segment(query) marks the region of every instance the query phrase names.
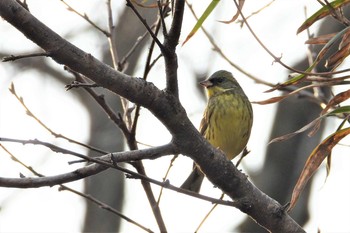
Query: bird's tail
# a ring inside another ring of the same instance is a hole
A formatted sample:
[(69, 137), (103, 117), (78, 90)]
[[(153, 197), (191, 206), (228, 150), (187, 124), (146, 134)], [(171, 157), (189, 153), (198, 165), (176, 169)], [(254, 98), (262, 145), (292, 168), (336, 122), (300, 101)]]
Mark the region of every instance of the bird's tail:
[(203, 183), (204, 176), (203, 172), (196, 166), (194, 166), (194, 168), (190, 175), (189, 176), (181, 186), (181, 188), (189, 190), (194, 192), (199, 193), (201, 187), (202, 181)]

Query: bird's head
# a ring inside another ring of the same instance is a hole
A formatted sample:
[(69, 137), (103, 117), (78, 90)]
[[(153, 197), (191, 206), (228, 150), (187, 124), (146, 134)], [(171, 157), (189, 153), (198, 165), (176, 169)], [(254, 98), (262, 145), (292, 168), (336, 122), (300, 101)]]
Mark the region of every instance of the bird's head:
[(240, 91), (242, 90), (240, 86), (236, 80), (230, 72), (224, 70), (220, 70), (211, 75), (209, 78), (199, 83), (207, 89), (208, 96), (210, 97), (214, 95), (231, 89), (234, 90)]

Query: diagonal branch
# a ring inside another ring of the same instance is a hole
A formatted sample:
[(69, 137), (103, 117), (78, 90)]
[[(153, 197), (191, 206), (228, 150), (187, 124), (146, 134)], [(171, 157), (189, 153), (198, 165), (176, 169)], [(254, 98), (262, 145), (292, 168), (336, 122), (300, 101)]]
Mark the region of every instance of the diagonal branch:
[(152, 38), (158, 46), (161, 51), (163, 51), (164, 48), (162, 44), (157, 37), (157, 36), (152, 30), (149, 26), (144, 18), (142, 18), (142, 17), (130, 0), (126, 0), (127, 4), (126, 5), (132, 9), (132, 10), (136, 15), (145, 27)]
[[(132, 101), (150, 110), (167, 128), (173, 137), (172, 143), (179, 152), (190, 157), (199, 165), (210, 181), (233, 200), (238, 209), (249, 215), (262, 226), (272, 232), (304, 232), (302, 228), (288, 215), (280, 204), (262, 192), (249, 181), (246, 175), (240, 172), (226, 157), (222, 152), (212, 147), (199, 133), (187, 117), (186, 112), (178, 99), (177, 80), (177, 58), (174, 47), (170, 51), (172, 55), (165, 59), (167, 79), (167, 91), (161, 91), (151, 83), (120, 73), (86, 53), (62, 38), (38, 20), (14, 0), (0, 0), (0, 15), (7, 21), (47, 52), (57, 63), (66, 65), (75, 71), (81, 73), (101, 86)], [(182, 27), (175, 29), (175, 22), (182, 24), (182, 19), (184, 0), (177, 0), (175, 4), (174, 20), (169, 33), (169, 37), (173, 36), (177, 38)], [(168, 45), (174, 46), (178, 40), (170, 39)], [(98, 167), (105, 169), (104, 165), (94, 165)], [(0, 179), (0, 184), (5, 180)], [(72, 175), (77, 175), (74, 171)]]
[[(151, 233), (154, 232), (144, 226), (123, 214), (121, 212), (107, 204), (103, 202), (88, 194), (85, 194), (81, 192), (71, 188), (65, 185), (59, 185), (59, 191), (68, 191), (82, 197), (99, 206), (100, 208), (110, 212), (114, 214), (142, 229)], [(32, 167), (27, 165), (23, 162), (21, 161), (14, 155), (5, 147), (0, 143), (0, 147), (11, 157), (11, 159), (18, 163), (27, 169), (35, 175), (39, 177), (44, 177), (46, 176), (38, 172)]]
[(50, 186), (51, 187), (55, 185), (66, 183), (82, 179), (99, 173), (109, 168), (109, 167), (99, 164), (93, 164), (87, 166), (83, 168), (77, 169), (74, 171), (67, 173), (54, 176), (34, 178), (8, 178), (0, 177), (0, 187), (21, 188), (34, 188), (46, 186)]

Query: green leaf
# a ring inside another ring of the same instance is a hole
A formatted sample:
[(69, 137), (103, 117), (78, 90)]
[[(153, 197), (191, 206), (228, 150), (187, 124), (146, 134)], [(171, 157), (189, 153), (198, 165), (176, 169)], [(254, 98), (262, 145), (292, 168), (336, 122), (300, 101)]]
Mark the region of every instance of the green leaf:
[(202, 25), (203, 23), (210, 14), (214, 9), (219, 2), (221, 0), (212, 0), (212, 1), (208, 6), (205, 11), (200, 17), (195, 25), (185, 40), (182, 45), (184, 45), (198, 30)]
[(310, 17), (298, 28), (297, 33), (297, 34), (308, 28), (317, 21), (331, 14), (333, 10), (341, 7), (349, 3), (350, 1), (350, 0), (336, 0), (332, 2), (331, 1), (330, 6), (326, 4), (320, 9)]
[[(295, 84), (300, 81), (305, 77), (307, 76), (304, 74), (300, 74), (292, 78), (281, 84), (279, 84), (279, 87), (282, 87), (290, 85)], [(313, 68), (317, 65), (317, 58), (315, 61), (305, 72), (311, 72)]]
[(329, 112), (330, 113), (325, 114), (328, 116), (333, 115), (346, 113), (350, 113), (350, 106), (343, 106), (341, 107), (340, 107), (334, 110)]
[[(350, 27), (347, 27), (338, 33), (330, 40), (328, 42), (322, 49), (317, 56), (314, 62), (305, 72), (311, 72), (314, 67), (323, 59), (329, 50), (335, 43), (337, 41), (343, 38), (345, 33), (346, 35), (350, 29)], [(302, 79), (307, 76), (304, 74), (300, 74), (290, 79), (283, 83), (278, 85), (277, 88), (273, 88), (275, 89), (290, 85), (295, 84), (302, 80)]]

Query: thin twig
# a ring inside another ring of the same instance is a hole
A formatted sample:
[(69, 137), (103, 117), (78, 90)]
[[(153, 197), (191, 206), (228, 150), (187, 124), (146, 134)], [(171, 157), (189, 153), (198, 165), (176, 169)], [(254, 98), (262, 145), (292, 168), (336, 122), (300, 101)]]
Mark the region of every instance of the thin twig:
[[(124, 136), (127, 140), (127, 143), (131, 151), (132, 150), (137, 150), (137, 144), (135, 139), (130, 133), (123, 119), (120, 114), (115, 114), (114, 112), (105, 101), (103, 96), (100, 96), (90, 88), (85, 88), (86, 91), (96, 100), (106, 113), (121, 130), (123, 132)], [(150, 205), (154, 214), (159, 227), (162, 232), (166, 231), (166, 229), (162, 216), (161, 216), (159, 207), (156, 205), (156, 201), (151, 188), (149, 182), (144, 179), (141, 179), (141, 182), (150, 203)], [(144, 167), (141, 161), (137, 161), (131, 163), (135, 168), (140, 176), (147, 177)], [(84, 78), (79, 74), (73, 71), (66, 67), (66, 69), (70, 71), (76, 78), (79, 82), (85, 82)]]
[(161, 51), (165, 50), (163, 45), (159, 40), (155, 34), (154, 34), (152, 30), (148, 25), (146, 21), (140, 14), (136, 9), (133, 4), (132, 4), (130, 0), (126, 0), (127, 4), (126, 5), (132, 9), (132, 10), (136, 15), (145, 27), (146, 28), (148, 32), (156, 43)]
[[(219, 204), (215, 203), (210, 210), (205, 216), (200, 223), (195, 232), (198, 232), (201, 227), (202, 227), (204, 223), (208, 218), (210, 215), (218, 205)], [(243, 159), (244, 158), (248, 155), (250, 151), (247, 150), (247, 147), (245, 147), (239, 159), (236, 163), (235, 166), (238, 167)], [(223, 192), (218, 200), (222, 200), (224, 198), (225, 194)]]
[(278, 57), (273, 54), (267, 47), (259, 38), (255, 33), (248, 22), (247, 21), (244, 15), (240, 9), (239, 8), (239, 4), (238, 6), (237, 0), (233, 0), (236, 6), (236, 7), (240, 14), (242, 18), (248, 29), (255, 39), (260, 45), (274, 60), (274, 62), (276, 62), (287, 69), (296, 73), (308, 75), (317, 75), (321, 76), (337, 74), (346, 72), (350, 71), (350, 69), (346, 69), (339, 71), (325, 72), (319, 73), (307, 72), (295, 69), (282, 62), (281, 59), (283, 57)]
[(107, 0), (107, 4), (108, 20), (109, 36), (107, 36), (109, 44), (110, 51), (112, 59), (113, 67), (119, 71), (123, 70), (120, 68), (122, 67), (118, 67), (118, 63), (119, 59), (118, 60), (118, 55), (116, 47), (115, 28), (113, 21), (113, 16), (112, 11), (111, 0)]
[(111, 36), (110, 35), (108, 31), (104, 30), (96, 24), (91, 20), (90, 19), (87, 15), (86, 13), (82, 14), (80, 13), (72, 7), (66, 2), (63, 0), (60, 1), (67, 6), (68, 10), (73, 12), (84, 19), (85, 20), (91, 25), (106, 36), (107, 37)]
[[(60, 147), (51, 143), (42, 141), (37, 139), (27, 140), (16, 139), (10, 138), (6, 138), (2, 137), (1, 139), (0, 137), (0, 141), (4, 142), (8, 142), (19, 143), (24, 145), (28, 144), (35, 145), (40, 145), (50, 149), (52, 151), (56, 153), (68, 154), (86, 160), (84, 161), (93, 162), (99, 162), (100, 160), (93, 157), (90, 157), (77, 152), (72, 151), (62, 147)], [(107, 164), (102, 164), (105, 165), (109, 165)], [(108, 153), (107, 151), (106, 155)]]
[[(107, 37), (109, 44), (110, 52), (114, 69), (123, 72), (125, 67), (121, 66), (122, 64), (119, 59), (117, 49), (116, 42), (117, 40), (115, 31), (115, 27), (113, 17), (111, 0), (107, 0), (108, 23), (110, 37)], [(123, 110), (123, 120), (128, 126), (129, 121), (127, 117), (128, 110), (129, 106), (129, 100), (121, 96), (120, 97), (120, 98)]]
[[(137, 124), (140, 111), (141, 107), (137, 104), (136, 107), (127, 110), (124, 115), (124, 119), (127, 119), (128, 125), (128, 127), (130, 131), (130, 136), (131, 138), (135, 138)], [(143, 76), (142, 78), (147, 81), (147, 77), (150, 70), (153, 67), (154, 63), (149, 64), (154, 50), (155, 41), (151, 39), (151, 43), (147, 57)], [(137, 41), (127, 54), (121, 61), (122, 65), (126, 64), (126, 59), (134, 52), (136, 47), (140, 44), (141, 40), (144, 39), (148, 34), (147, 30), (142, 37), (140, 41), (139, 39)], [(161, 24), (160, 19), (158, 16), (158, 18), (151, 28), (154, 29), (155, 27), (155, 31), (154, 33), (157, 37)], [(133, 120), (131, 120), (131, 113), (134, 109), (136, 111), (135, 112)]]
[(239, 7), (239, 5), (237, 2), (237, 0), (233, 0), (236, 6), (236, 7), (240, 14), (242, 18), (242, 19), (249, 30), (251, 34), (252, 34), (255, 39), (260, 45), (274, 60), (274, 62), (276, 62), (280, 64), (287, 69), (292, 71), (295, 72), (299, 73), (297, 70), (291, 67), (290, 67), (281, 61), (281, 58), (283, 57), (278, 57), (274, 55), (260, 39), (256, 34), (247, 21), (243, 13)]
[(109, 205), (97, 199), (90, 195), (85, 194), (81, 192), (75, 190), (64, 185), (60, 185), (60, 187), (59, 191), (64, 191), (66, 190), (76, 194), (96, 204), (101, 208), (106, 210), (120, 217), (130, 223), (142, 229), (147, 232), (153, 233), (153, 231), (139, 223), (135, 221), (128, 217)]
[(82, 83), (78, 81), (73, 81), (72, 83), (65, 86), (65, 87), (67, 91), (73, 88), (90, 88), (101, 87), (98, 84), (94, 83)]
[[(249, 73), (239, 66), (229, 59), (227, 56), (221, 49), (217, 44), (214, 39), (206, 29), (202, 26), (201, 29), (209, 41), (212, 45), (215, 51), (225, 60), (233, 67), (243, 74), (257, 83), (266, 85), (271, 87), (275, 86), (275, 84), (262, 80)], [(199, 19), (193, 9), (192, 5), (186, 0), (186, 3), (192, 14), (195, 18), (197, 20)]]
[[(162, 180), (164, 181), (162, 182), (166, 181), (172, 167), (173, 167), (173, 163), (174, 163), (178, 156), (178, 154), (176, 154), (176, 156), (175, 154), (171, 160), (165, 175)], [(157, 202), (158, 207), (160, 204), (161, 197), (164, 189), (164, 187), (161, 187)]]
[(157, 3), (159, 12), (159, 16), (161, 20), (161, 22), (163, 29), (163, 36), (165, 37), (169, 36), (168, 35), (165, 22), (164, 18), (166, 13), (166, 7), (168, 7), (166, 4), (163, 9), (160, 1), (161, 0), (157, 0)]
[[(150, 205), (154, 216), (159, 228), (160, 232), (167, 232), (166, 226), (163, 219), (159, 206), (158, 206), (154, 195), (150, 184), (151, 181), (146, 179), (141, 179), (141, 183), (146, 195)], [(147, 177), (142, 161), (138, 161), (132, 164), (136, 169), (138, 173), (133, 173), (143, 177)]]
[(50, 53), (46, 52), (37, 52), (39, 53), (34, 53), (19, 55), (13, 55), (7, 56), (2, 58), (2, 62), (14, 61), (20, 59), (26, 58), (39, 57), (46, 56), (44, 57), (49, 57), (50, 55)]
[[(102, 202), (90, 195), (85, 194), (69, 187), (63, 184), (59, 185), (59, 191), (63, 191), (67, 190), (68, 191), (84, 198), (98, 205), (99, 207), (108, 211), (137, 226), (146, 231), (147, 232), (154, 232), (149, 229), (138, 223), (120, 212), (112, 207)], [(44, 177), (46, 176), (38, 172), (31, 166), (26, 165), (25, 163), (20, 160), (15, 156), (4, 146), (0, 143), (0, 147), (2, 147), (8, 155), (10, 155), (11, 159), (18, 163), (34, 174), (36, 176), (40, 177)]]
[(46, 130), (52, 135), (57, 138), (61, 138), (68, 141), (68, 142), (73, 143), (91, 150), (100, 153), (105, 154), (106, 152), (98, 148), (82, 143), (71, 138), (67, 137), (64, 135), (57, 133), (50, 128), (39, 119), (29, 108), (25, 103), (23, 98), (19, 96), (16, 92), (15, 87), (13, 83), (11, 83), (11, 85), (9, 89), (11, 93), (12, 93), (22, 106), (24, 108), (27, 115), (32, 118), (41, 126)]
[[(236, 203), (231, 201), (224, 201), (203, 195), (195, 193), (191, 191), (179, 188), (170, 184), (171, 183), (167, 180), (163, 182), (159, 181), (117, 165), (117, 163), (121, 161), (125, 162), (123, 155), (127, 157), (137, 154), (141, 155), (148, 154), (149, 149), (114, 153), (110, 153), (100, 157), (89, 157), (54, 145), (50, 143), (44, 142), (37, 140), (23, 140), (7, 138), (0, 138), (0, 142), (11, 142), (23, 144), (30, 144), (41, 145), (51, 149), (57, 152), (70, 154), (86, 160), (103, 166), (103, 169), (99, 166), (98, 173), (107, 168), (111, 168), (119, 170), (128, 174), (130, 178), (135, 178), (143, 180), (147, 182), (187, 195), (203, 200), (213, 203), (217, 203), (226, 206), (237, 207)], [(75, 170), (67, 179), (65, 173), (57, 176), (45, 177), (45, 180), (41, 183), (33, 178), (25, 178), (15, 179), (5, 178), (12, 181), (7, 181), (6, 184), (11, 187), (23, 187), (27, 188), (58, 185), (63, 183), (81, 179), (91, 175), (86, 173), (86, 167)], [(163, 148), (169, 147), (165, 154), (172, 153), (171, 149), (171, 145), (164, 145), (163, 147), (157, 148), (152, 148), (150, 149), (165, 153)], [(3, 178), (0, 177), (0, 185), (5, 186)], [(72, 178), (72, 174), (74, 174), (75, 178)], [(155, 158), (153, 155), (149, 158)], [(114, 161), (111, 163), (108, 161)], [(92, 175), (96, 173), (91, 173)]]
[[(312, 51), (313, 51), (314, 46), (311, 44), (310, 43), (307, 47), (307, 55), (309, 66), (310, 68), (314, 62), (315, 58), (314, 56)], [(314, 95), (316, 99), (319, 99), (324, 97), (324, 95), (320, 96), (321, 91), (319, 87), (314, 87), (313, 90)], [(310, 32), (310, 28), (308, 27), (306, 31), (307, 31), (308, 40), (309, 39), (312, 37)], [(308, 8), (304, 7), (305, 20), (309, 19), (308, 18), (307, 13), (307, 9)], [(315, 72), (316, 65), (312, 70), (312, 72)], [(322, 103), (321, 106), (322, 108)]]
[[(258, 14), (263, 11), (263, 10), (267, 8), (271, 5), (272, 5), (273, 2), (275, 2), (275, 0), (273, 0), (271, 1), (264, 6), (257, 10), (253, 12), (248, 16), (247, 15), (246, 19), (252, 18), (251, 17)], [(244, 22), (245, 21), (240, 20), (237, 20), (237, 23), (241, 24), (242, 27)]]
[[(202, 227), (204, 223), (208, 218), (210, 215), (218, 205), (216, 202), (209, 211), (204, 217), (200, 223), (195, 231), (197, 233), (201, 227)], [(218, 199), (221, 200), (222, 200), (225, 194), (223, 193), (222, 193), (220, 198)]]
[(238, 167), (242, 161), (250, 152), (250, 150), (249, 152), (246, 146), (243, 150), (243, 152), (242, 152), (240, 157), (236, 163), (235, 166)]
[(118, 66), (123, 67), (126, 63), (129, 57), (133, 54), (136, 49), (146, 37), (148, 34), (148, 32), (145, 32), (142, 36), (138, 37), (135, 43), (134, 44), (126, 54), (120, 61), (118, 65)]
[[(90, 88), (84, 88), (84, 89), (100, 106), (104, 111), (109, 118), (116, 124), (123, 133), (126, 138), (128, 138), (129, 132), (129, 131), (126, 125), (121, 116), (115, 113), (113, 109), (109, 106), (105, 100), (104, 96), (99, 94)], [(65, 66), (64, 69), (71, 73), (79, 83), (86, 83), (86, 81), (84, 77), (78, 73)]]
[[(157, 57), (153, 63), (151, 63), (151, 61), (155, 46), (155, 41), (153, 40), (152, 39), (151, 43), (148, 53), (142, 78), (145, 80), (147, 80), (149, 72), (155, 63), (161, 56), (161, 55)], [(141, 108), (141, 106), (139, 105), (137, 105), (135, 111), (134, 117), (130, 131), (130, 135), (135, 138), (138, 121)], [(154, 34), (157, 36), (159, 32), (161, 24), (161, 20), (162, 19), (158, 18), (155, 24), (155, 30)]]

